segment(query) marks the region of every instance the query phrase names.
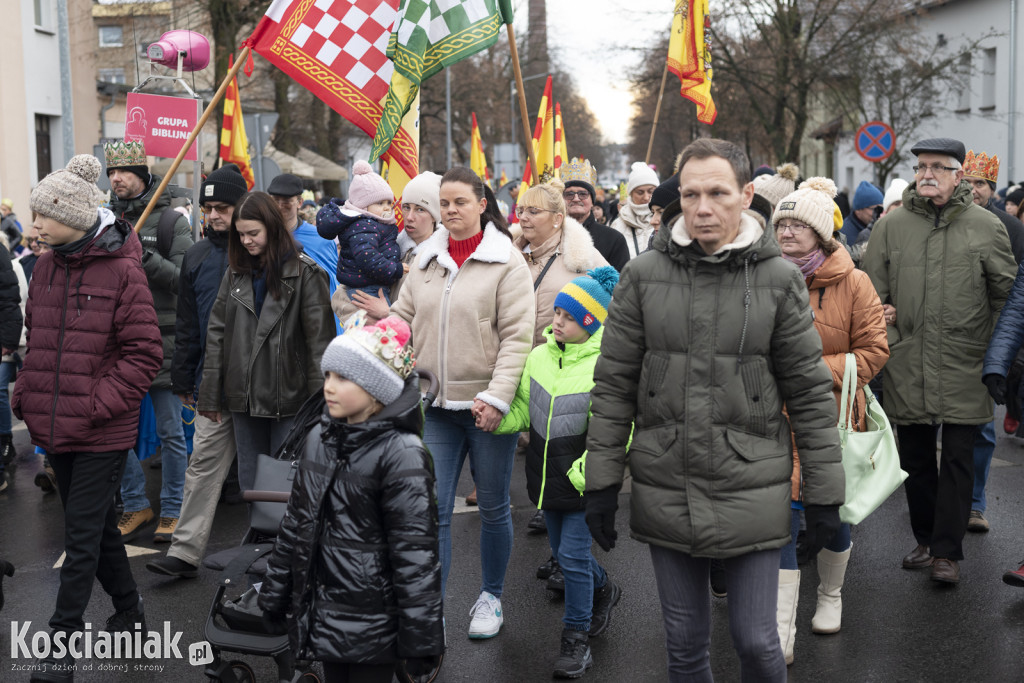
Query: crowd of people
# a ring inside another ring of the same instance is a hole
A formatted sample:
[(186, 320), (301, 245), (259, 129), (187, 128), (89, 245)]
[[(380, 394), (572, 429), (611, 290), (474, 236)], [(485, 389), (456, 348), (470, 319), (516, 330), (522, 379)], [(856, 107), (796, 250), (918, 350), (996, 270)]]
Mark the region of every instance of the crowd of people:
[[(727, 599), (731, 635), (744, 680), (783, 681), (794, 658), (801, 555), (815, 562), (818, 586), (811, 631), (829, 635), (841, 630), (843, 585), (852, 550), (851, 528), (839, 515), (846, 493), (839, 423), (866, 431), (868, 391), (878, 395), (897, 433), (914, 545), (901, 564), (945, 586), (959, 583), (965, 533), (987, 531), (985, 486), (995, 444), (994, 402), (1009, 404), (1004, 431), (1019, 430), (1024, 337), (1024, 224), (997, 206), (998, 161), (944, 137), (917, 142), (914, 182), (894, 180), (885, 191), (864, 180), (848, 201), (829, 177), (802, 178), (795, 164), (754, 170), (742, 149), (725, 140), (699, 138), (682, 150), (672, 176), (663, 180), (645, 163), (632, 164), (623, 199), (608, 212), (589, 161), (574, 158), (557, 178), (524, 189), (506, 217), (489, 186), (467, 167), (412, 178), (395, 208), (391, 187), (365, 162), (357, 162), (348, 195), (308, 212), (301, 180), (285, 173), (255, 192), (231, 163), (211, 172), (201, 185), (202, 239), (197, 242), (173, 189), (160, 193), (140, 142), (112, 143), (105, 150), (112, 197), (106, 202), (97, 188), (99, 160), (82, 154), (39, 182), (31, 196), (32, 224), (21, 226), (5, 200), (0, 249), (0, 493), (9, 485), (2, 468), (15, 460), (11, 414), (24, 422), (43, 463), (36, 484), (59, 493), (64, 512), (64, 559), (50, 627), (54, 633), (80, 632), (96, 578), (113, 603), (105, 631), (146, 633), (144, 607), (124, 546), (150, 528), (168, 552), (145, 563), (153, 573), (183, 579), (198, 577), (220, 497), (234, 475), (241, 491), (253, 490), (258, 456), (300, 442), (298, 473), (258, 597), (266, 632), (288, 635), (296, 657), (321, 661), (328, 681), (349, 681), (434, 680), (447, 641), (444, 610), (470, 608), (469, 639), (493, 639), (504, 626), (502, 600), (513, 541), (510, 489), (518, 461), (552, 553), (537, 575), (566, 596), (560, 640), (551, 646), (554, 677), (579, 678), (596, 665), (589, 642), (606, 631), (624, 591), (591, 548), (614, 550), (619, 504), (628, 504), (631, 536), (648, 545), (664, 620), (669, 679), (710, 681), (711, 602)], [(456, 490), (468, 459), (479, 518), (480, 592), (471, 606), (447, 599)], [(149, 396), (160, 444), (160, 499), (156, 514), (136, 448), (143, 399)], [(30, 680), (73, 681), (71, 654), (40, 659)], [(421, 373), (438, 379), (436, 400), (421, 409)], [(182, 423), (182, 406), (196, 411), (191, 453)], [(1007, 193), (1006, 206), (1024, 213), (1024, 190)], [(1024, 587), (1024, 566), (1006, 573), (1004, 582)], [(856, 399), (843, 401), (844, 377), (853, 376)], [(157, 210), (136, 226), (151, 201)]]

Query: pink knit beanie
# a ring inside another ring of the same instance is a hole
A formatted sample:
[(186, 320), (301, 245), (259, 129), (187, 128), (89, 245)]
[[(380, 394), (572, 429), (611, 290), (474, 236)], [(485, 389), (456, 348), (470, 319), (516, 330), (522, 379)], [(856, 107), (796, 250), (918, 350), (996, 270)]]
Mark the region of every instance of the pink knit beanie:
[(373, 171), (369, 163), (364, 160), (356, 160), (353, 169), (353, 178), (349, 187), (348, 201), (358, 208), (362, 210), (375, 203), (385, 200), (394, 200), (394, 195), (392, 189), (384, 179)]

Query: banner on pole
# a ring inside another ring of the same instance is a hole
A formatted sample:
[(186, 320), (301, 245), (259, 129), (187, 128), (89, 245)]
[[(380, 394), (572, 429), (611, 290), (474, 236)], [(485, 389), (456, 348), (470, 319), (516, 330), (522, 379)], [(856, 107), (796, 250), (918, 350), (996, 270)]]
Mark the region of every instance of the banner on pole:
[[(144, 145), (147, 155), (166, 158), (176, 158), (183, 144), (197, 124), (200, 114), (200, 101), (195, 99), (142, 93), (127, 93), (126, 118), (124, 140), (140, 140)], [(195, 141), (183, 159), (193, 161), (198, 160), (197, 145)]]

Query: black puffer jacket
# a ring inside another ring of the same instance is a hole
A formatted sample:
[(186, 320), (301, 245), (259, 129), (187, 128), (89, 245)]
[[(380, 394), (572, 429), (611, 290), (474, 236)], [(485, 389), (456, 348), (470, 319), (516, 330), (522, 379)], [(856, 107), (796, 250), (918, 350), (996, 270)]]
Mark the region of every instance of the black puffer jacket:
[(323, 415), (319, 425), (309, 432), (285, 516), (261, 589), (259, 607), (274, 614), (290, 611), (289, 630), (293, 652), (303, 659), (386, 665), (401, 658), (434, 656), (443, 652), (441, 576), (438, 555), (438, 523), (433, 464), (420, 439), (423, 421), (418, 378), (414, 372), (399, 399), (366, 423), (350, 425)]
[(20, 288), (10, 254), (6, 247), (0, 244), (0, 345), (9, 349), (17, 349), (20, 343), (23, 321), (22, 311), (20, 306), (21, 298)]

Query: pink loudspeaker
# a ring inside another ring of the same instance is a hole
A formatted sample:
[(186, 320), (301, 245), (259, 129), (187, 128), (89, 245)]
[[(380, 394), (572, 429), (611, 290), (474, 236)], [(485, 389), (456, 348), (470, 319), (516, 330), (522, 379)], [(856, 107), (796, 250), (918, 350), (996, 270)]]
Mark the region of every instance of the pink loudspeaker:
[(173, 30), (163, 34), (159, 40), (149, 45), (147, 51), (148, 58), (154, 63), (171, 68), (177, 69), (179, 54), (182, 58), (182, 71), (196, 71), (204, 69), (209, 64), (210, 56), (210, 47), (208, 39), (200, 33), (187, 30)]

